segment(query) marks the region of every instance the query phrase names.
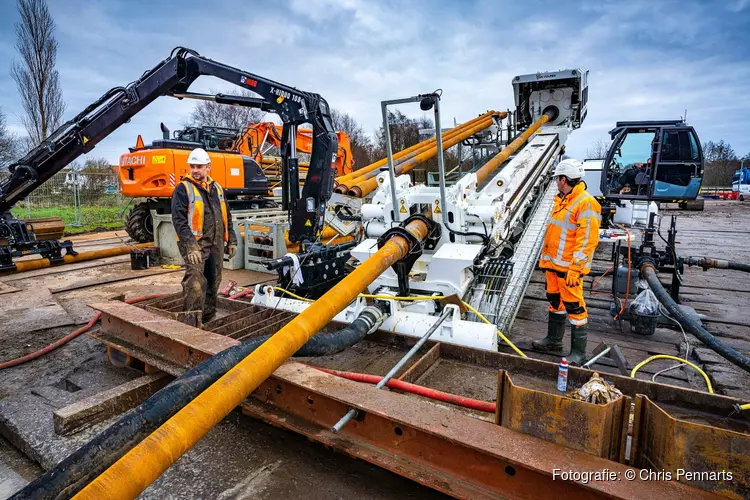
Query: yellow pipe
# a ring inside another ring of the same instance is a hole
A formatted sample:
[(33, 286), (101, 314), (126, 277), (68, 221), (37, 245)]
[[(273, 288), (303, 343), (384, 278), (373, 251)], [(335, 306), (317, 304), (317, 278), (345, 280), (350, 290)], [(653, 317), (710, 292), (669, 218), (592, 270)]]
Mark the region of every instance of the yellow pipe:
[[(387, 157), (356, 170), (348, 174), (336, 178), (337, 182), (342, 183), (354, 179), (379, 168), (387, 164)], [(431, 146), (436, 142), (436, 138), (432, 137), (407, 148), (394, 154), (393, 157), (394, 161), (399, 160), (412, 153)], [(450, 130), (442, 135), (446, 138), (460, 129), (471, 125), (478, 120), (485, 119), (495, 112), (490, 111), (464, 123), (455, 128)]]
[[(152, 247), (154, 243), (142, 243), (128, 246), (123, 246), (99, 250), (80, 252), (75, 256), (69, 255), (64, 255), (64, 262), (60, 264), (56, 264), (56, 266), (65, 264), (121, 255), (129, 253), (131, 249)], [(4, 273), (22, 272), (44, 268), (52, 266), (48, 258), (16, 262), (16, 271), (11, 270)]]
[[(336, 179), (337, 184), (342, 186), (336, 192), (345, 193), (348, 185), (354, 185), (366, 179), (377, 175), (377, 170), (381, 167), (387, 165), (387, 157), (374, 163), (357, 170), (351, 173)], [(433, 137), (394, 154), (394, 165), (406, 161), (431, 148), (435, 147), (437, 138)], [(498, 113), (494, 111), (489, 111), (442, 134), (445, 141), (483, 121), (495, 116), (501, 119), (507, 116), (505, 112)]]
[(479, 169), (476, 171), (477, 181), (478, 186), (497, 168), (501, 165), (516, 151), (543, 125), (549, 121), (549, 115), (545, 114), (518, 137), (508, 145), (494, 157)]
[[(343, 236), (337, 235), (338, 237), (334, 236), (331, 240), (334, 240), (333, 243), (338, 244), (356, 240), (355, 237), (351, 235)], [(300, 243), (287, 244), (287, 251), (293, 253), (297, 253), (301, 250)], [(333, 242), (329, 241), (325, 243), (328, 245)]]
[[(379, 251), (360, 265), (350, 274), (249, 355), (88, 485), (76, 495), (74, 499), (134, 499), (172, 464), (226, 416), (282, 364), (328, 323), (378, 276), (392, 265), (408, 254), (411, 249), (407, 239), (397, 235), (389, 239)], [(428, 228), (422, 221), (415, 220), (404, 228), (421, 241), (427, 236)]]
[(707, 387), (709, 393), (714, 393), (710, 380), (704, 371), (700, 368), (694, 364), (684, 359), (679, 358), (674, 356), (666, 355), (655, 355), (645, 360), (638, 364), (632, 369), (630, 377), (635, 379), (635, 375), (638, 370), (647, 364), (655, 360), (662, 359), (668, 359), (678, 361), (689, 366), (693, 368), (701, 374), (705, 380)]
[[(415, 167), (437, 155), (437, 147), (433, 147), (428, 150), (398, 165), (395, 169), (397, 175), (406, 174)], [(454, 137), (443, 143), (443, 151), (457, 144), (461, 141), (490, 126), (492, 123), (492, 119), (487, 119), (470, 128), (470, 129), (454, 136)], [(377, 178), (373, 177), (353, 186), (352, 186), (347, 194), (354, 197), (361, 197), (365, 196), (377, 188)]]
[[(339, 234), (333, 227), (329, 226), (325, 226), (322, 231), (321, 239), (325, 240), (334, 237)], [(267, 233), (271, 230), (266, 226), (251, 224), (250, 227), (251, 230), (264, 233)], [(288, 246), (295, 244), (289, 240), (288, 235), (288, 230), (284, 234), (285, 240), (285, 244)], [(242, 223), (238, 225), (242, 233), (242, 237), (244, 238), (244, 225)]]

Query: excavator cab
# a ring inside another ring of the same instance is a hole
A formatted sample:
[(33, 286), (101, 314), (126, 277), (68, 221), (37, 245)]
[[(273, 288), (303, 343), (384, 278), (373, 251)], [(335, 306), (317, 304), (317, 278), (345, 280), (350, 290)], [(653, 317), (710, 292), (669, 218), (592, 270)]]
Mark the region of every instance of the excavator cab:
[(615, 128), (609, 132), (613, 141), (607, 153), (602, 167), (601, 186), (602, 193), (607, 199), (622, 200), (639, 200), (683, 203), (697, 198), (701, 186), (704, 168), (704, 157), (698, 137), (693, 127), (681, 120), (660, 121), (617, 122)]

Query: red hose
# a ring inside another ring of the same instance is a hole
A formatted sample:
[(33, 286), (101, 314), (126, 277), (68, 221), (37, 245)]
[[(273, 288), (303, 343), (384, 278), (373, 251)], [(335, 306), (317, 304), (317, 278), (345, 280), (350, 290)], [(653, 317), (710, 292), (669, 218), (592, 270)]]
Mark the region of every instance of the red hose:
[[(87, 324), (75, 330), (64, 337), (38, 351), (15, 359), (0, 363), (0, 370), (19, 365), (41, 356), (63, 345), (83, 333), (87, 331), (98, 321), (101, 316), (101, 312), (97, 312), (90, 320)], [(130, 304), (167, 296), (168, 294), (159, 294), (131, 299), (124, 301)]]
[(246, 296), (255, 294), (254, 293), (254, 289), (252, 288), (248, 288), (228, 297), (230, 299), (235, 299)]
[[(488, 413), (496, 413), (496, 404), (464, 397), (432, 389), (422, 386), (394, 379), (390, 379), (386, 385), (390, 388), (440, 401), (475, 410)], [(382, 377), (374, 375), (340, 371), (322, 368), (312, 366), (321, 371), (350, 380), (372, 384), (376, 384), (381, 381)]]

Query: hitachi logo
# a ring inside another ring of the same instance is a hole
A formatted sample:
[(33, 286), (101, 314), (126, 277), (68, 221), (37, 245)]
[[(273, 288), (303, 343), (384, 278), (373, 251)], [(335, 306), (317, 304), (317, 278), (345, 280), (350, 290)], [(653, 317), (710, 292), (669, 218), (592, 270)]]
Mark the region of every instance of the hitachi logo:
[(146, 156), (124, 156), (120, 158), (120, 166), (141, 165), (146, 165)]

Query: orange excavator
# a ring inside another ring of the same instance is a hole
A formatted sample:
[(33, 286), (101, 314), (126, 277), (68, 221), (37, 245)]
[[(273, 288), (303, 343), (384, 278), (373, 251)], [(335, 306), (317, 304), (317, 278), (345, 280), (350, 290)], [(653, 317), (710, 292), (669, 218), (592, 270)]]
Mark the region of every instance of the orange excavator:
[[(211, 158), (211, 176), (223, 186), (232, 210), (239, 210), (278, 207), (272, 197), (272, 189), (282, 182), (281, 158), (269, 154), (272, 147), (281, 148), (283, 127), (272, 122), (262, 122), (249, 125), (243, 130), (215, 127), (189, 127), (175, 131), (170, 138), (170, 130), (162, 123), (161, 128), (163, 138), (147, 146), (139, 135), (135, 146), (120, 157), (118, 172), (122, 195), (134, 198), (147, 198), (130, 209), (125, 226), (130, 237), (139, 242), (153, 241), (153, 223), (151, 219), (151, 209), (160, 214), (169, 213), (171, 196), (174, 188), (188, 172), (187, 158), (191, 150), (198, 147), (204, 148)], [(335, 159), (336, 176), (346, 175), (352, 172), (353, 161), (348, 134), (342, 131), (337, 132), (338, 148)], [(295, 141), (289, 141), (298, 152), (309, 154), (313, 148), (312, 130), (297, 129)], [(299, 163), (301, 181), (307, 170), (307, 163)]]

